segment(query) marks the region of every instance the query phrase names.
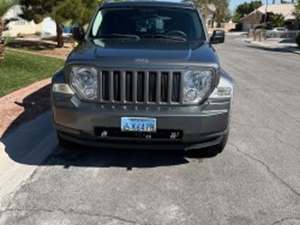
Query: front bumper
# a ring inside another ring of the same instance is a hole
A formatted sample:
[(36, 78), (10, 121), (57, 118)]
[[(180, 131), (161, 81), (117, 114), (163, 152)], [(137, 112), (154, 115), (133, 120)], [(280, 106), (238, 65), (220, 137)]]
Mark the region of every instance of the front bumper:
[[(121, 143), (124, 145), (132, 143), (137, 144), (156, 144), (185, 146), (193, 144), (201, 144), (201, 147), (218, 144), (223, 136), (227, 133), (230, 114), (230, 102), (212, 102), (208, 101), (204, 104), (200, 106), (133, 106), (99, 105), (96, 103), (89, 103), (81, 102), (79, 107), (75, 107), (68, 99), (60, 99), (60, 100), (53, 98), (53, 118), (56, 129), (62, 134), (65, 139), (83, 144), (94, 145), (100, 145), (112, 143)], [(157, 129), (163, 134), (161, 137), (154, 134), (152, 138), (148, 135), (142, 135), (126, 137), (119, 135), (121, 133), (115, 131), (120, 130), (121, 117), (151, 117), (157, 119)], [(106, 135), (102, 136), (98, 129), (106, 130)], [(177, 132), (177, 137), (171, 137), (172, 131)]]
[(217, 145), (223, 142), (226, 137), (227, 132), (215, 134), (210, 136), (201, 137), (202, 141), (198, 140), (198, 143), (186, 143), (173, 141), (165, 142), (154, 141), (150, 140), (140, 141), (128, 141), (130, 140), (122, 141), (123, 140), (113, 141), (108, 139), (104, 140), (105, 139), (100, 139), (94, 136), (83, 134), (85, 135), (76, 135), (59, 131), (58, 132), (59, 137), (70, 142), (82, 145), (89, 146), (106, 148), (129, 149), (146, 149), (151, 150), (155, 149), (164, 150), (188, 150), (199, 149)]
[[(106, 104), (87, 102), (79, 100), (75, 95), (69, 95), (58, 93), (52, 93), (52, 105), (54, 125), (58, 132), (61, 138), (80, 144), (109, 147), (135, 148), (169, 148), (173, 149), (182, 148), (188, 149), (212, 146), (220, 144), (228, 132), (230, 117), (231, 98), (208, 98), (205, 102), (200, 105), (128, 105)], [(140, 134), (128, 135), (120, 131), (121, 117), (148, 117), (157, 119), (157, 134)], [(57, 83), (64, 82), (60, 75), (53, 78), (53, 83)]]

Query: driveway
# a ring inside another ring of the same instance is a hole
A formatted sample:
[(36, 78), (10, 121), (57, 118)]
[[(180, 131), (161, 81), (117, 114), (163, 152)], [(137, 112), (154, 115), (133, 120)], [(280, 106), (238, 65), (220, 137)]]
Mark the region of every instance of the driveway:
[(0, 148), (0, 225), (79, 225), (110, 224), (127, 225), (131, 224), (146, 225), (262, 225), (300, 225), (300, 62), (300, 56), (290, 53), (260, 50), (248, 47), (237, 37), (228, 37), (226, 44), (217, 46), (222, 65), (234, 77), (236, 84), (230, 138), (224, 153), (212, 158), (191, 158), (181, 152), (149, 151), (140, 151), (75, 149), (69, 152), (59, 149), (50, 120), (50, 114), (47, 113), (5, 137)]

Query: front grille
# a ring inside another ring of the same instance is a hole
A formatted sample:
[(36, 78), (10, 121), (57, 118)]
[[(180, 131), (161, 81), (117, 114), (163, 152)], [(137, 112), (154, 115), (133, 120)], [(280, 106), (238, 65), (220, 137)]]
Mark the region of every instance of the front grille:
[(99, 77), (99, 94), (100, 102), (105, 103), (137, 104), (139, 103), (148, 104), (176, 104), (180, 103), (182, 98), (181, 89), (181, 71), (137, 71), (115, 70), (101, 70)]

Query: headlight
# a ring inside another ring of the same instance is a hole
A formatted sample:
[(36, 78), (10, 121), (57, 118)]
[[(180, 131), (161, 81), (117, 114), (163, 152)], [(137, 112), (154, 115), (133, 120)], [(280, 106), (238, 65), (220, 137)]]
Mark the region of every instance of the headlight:
[(212, 71), (208, 70), (204, 70), (202, 71), (190, 71), (184, 75), (183, 84), (183, 99), (185, 103), (197, 103), (201, 101), (207, 94), (211, 88), (212, 86), (212, 82), (213, 78)]
[(97, 69), (92, 67), (80, 66), (74, 66), (71, 71), (70, 82), (72, 86), (76, 91), (79, 95), (81, 97), (88, 100), (95, 100), (97, 97), (98, 83), (97, 74)]

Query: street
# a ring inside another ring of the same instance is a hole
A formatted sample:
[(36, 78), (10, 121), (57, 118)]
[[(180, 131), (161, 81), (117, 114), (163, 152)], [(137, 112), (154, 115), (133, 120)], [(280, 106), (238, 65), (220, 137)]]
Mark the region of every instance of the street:
[(214, 157), (190, 157), (181, 152), (155, 150), (151, 151), (105, 150), (75, 149), (71, 151), (64, 150), (57, 146), (57, 141), (51, 124), (50, 113), (45, 114), (2, 139), (0, 143), (0, 169), (0, 225), (103, 225), (110, 224), (127, 225), (131, 224), (148, 225), (300, 225), (300, 67), (300, 55), (284, 52), (263, 50), (249, 47), (239, 37), (228, 36), (225, 44), (216, 46), (222, 66), (235, 80), (235, 92), (229, 141), (224, 152)]

